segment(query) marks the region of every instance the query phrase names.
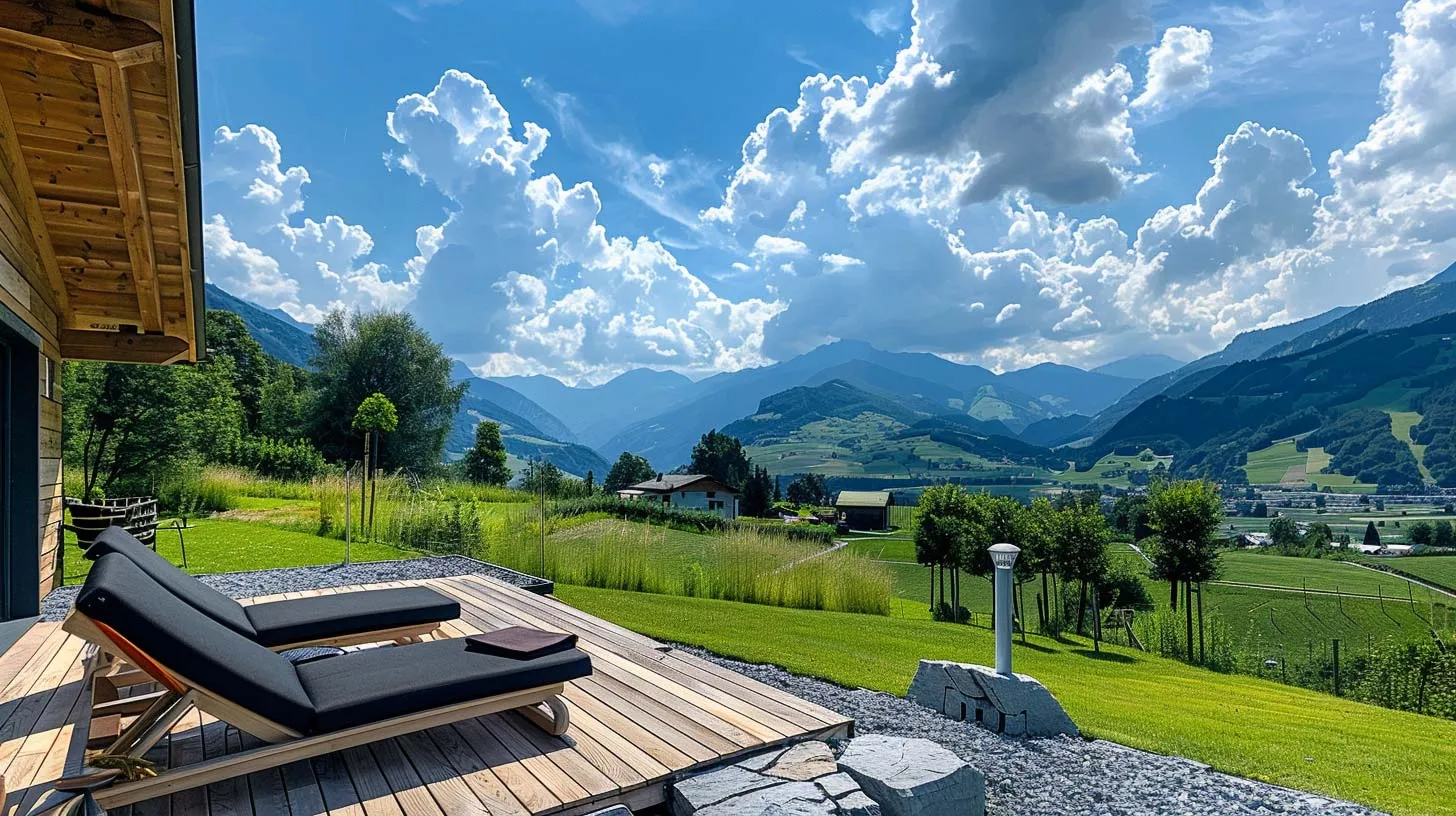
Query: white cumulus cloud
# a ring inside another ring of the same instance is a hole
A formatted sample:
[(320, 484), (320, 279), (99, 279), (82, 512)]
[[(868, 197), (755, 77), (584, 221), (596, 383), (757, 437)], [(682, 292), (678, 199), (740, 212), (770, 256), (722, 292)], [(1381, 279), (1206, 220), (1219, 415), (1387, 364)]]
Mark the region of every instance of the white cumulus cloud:
[(1213, 72), (1210, 62), (1213, 49), (1213, 37), (1210, 31), (1185, 25), (1170, 27), (1164, 31), (1161, 41), (1147, 52), (1148, 67), (1143, 91), (1132, 102), (1133, 107), (1152, 112), (1157, 112), (1176, 105), (1185, 104), (1210, 86)]

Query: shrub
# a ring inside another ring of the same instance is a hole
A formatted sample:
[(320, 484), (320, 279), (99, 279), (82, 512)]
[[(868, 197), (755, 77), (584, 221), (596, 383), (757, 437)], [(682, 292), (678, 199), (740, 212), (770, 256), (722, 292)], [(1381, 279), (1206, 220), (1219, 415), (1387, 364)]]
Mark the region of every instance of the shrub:
[(808, 542), (827, 546), (833, 539), (833, 530), (825, 525), (791, 525), (755, 519), (730, 520), (711, 512), (688, 510), (645, 501), (624, 501), (608, 495), (559, 501), (550, 505), (549, 511), (553, 517), (569, 517), (592, 513), (602, 513), (617, 518), (692, 532), (750, 531), (795, 541)]
[(248, 468), (263, 478), (290, 481), (306, 481), (320, 474), (325, 468), (324, 457), (307, 440), (287, 441), (264, 437), (249, 437), (238, 441), (227, 450), (224, 458), (227, 463)]

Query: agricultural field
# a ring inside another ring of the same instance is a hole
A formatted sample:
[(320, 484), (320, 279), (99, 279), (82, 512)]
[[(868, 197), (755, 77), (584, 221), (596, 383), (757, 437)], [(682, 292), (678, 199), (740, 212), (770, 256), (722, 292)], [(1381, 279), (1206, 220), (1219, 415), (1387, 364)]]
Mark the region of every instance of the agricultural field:
[[(1329, 524), (1336, 535), (1343, 533), (1351, 536), (1352, 541), (1362, 541), (1368, 522), (1374, 522), (1383, 542), (1390, 543), (1405, 543), (1404, 525), (1420, 520), (1430, 521), (1449, 520), (1456, 524), (1456, 517), (1444, 513), (1444, 506), (1422, 505), (1387, 505), (1386, 511), (1375, 511), (1372, 506), (1357, 506), (1346, 509), (1292, 508), (1275, 507), (1271, 502), (1269, 509), (1271, 517), (1276, 512), (1288, 516), (1297, 522)], [(1225, 532), (1230, 536), (1245, 532), (1268, 532), (1270, 518), (1225, 516)]]
[(1418, 444), (1411, 438), (1411, 429), (1422, 421), (1423, 417), (1420, 413), (1413, 411), (1387, 411), (1392, 421), (1392, 431), (1395, 437), (1408, 445), (1418, 465), (1422, 477), (1429, 483), (1435, 483), (1432, 475), (1425, 465), (1424, 457), (1427, 445)]
[(1356, 559), (1360, 562), (1398, 570), (1416, 577), (1456, 591), (1456, 556), (1419, 556), (1393, 559), (1389, 558), (1363, 557)]
[[(1213, 582), (1204, 585), (1204, 612), (1227, 629), (1238, 665), (1245, 671), (1258, 672), (1264, 659), (1285, 657), (1290, 667), (1303, 665), (1313, 658), (1326, 658), (1332, 640), (1339, 637), (1349, 654), (1358, 654), (1389, 638), (1421, 638), (1432, 630), (1456, 634), (1456, 600), (1392, 575), (1380, 574), (1335, 561), (1226, 550), (1220, 554), (1220, 581), (1262, 585), (1268, 589)], [(1142, 575), (1145, 587), (1157, 609), (1166, 609), (1169, 603), (1167, 583), (1146, 578), (1148, 564), (1123, 544), (1112, 545), (1111, 556), (1125, 562)]]
[(1249, 482), (1253, 484), (1275, 484), (1296, 485), (1317, 484), (1322, 488), (1327, 486), (1342, 492), (1373, 492), (1377, 486), (1360, 483), (1354, 477), (1326, 471), (1332, 458), (1320, 447), (1312, 447), (1302, 452), (1298, 450), (1294, 437), (1277, 442), (1266, 448), (1248, 453), (1244, 469)]
[(1127, 476), (1128, 472), (1134, 470), (1151, 471), (1161, 463), (1165, 469), (1172, 466), (1172, 456), (1160, 456), (1149, 450), (1145, 450), (1136, 456), (1123, 456), (1115, 454), (1109, 454), (1101, 458), (1093, 467), (1086, 471), (1078, 471), (1070, 469), (1052, 476), (1056, 481), (1073, 485), (1109, 485), (1128, 488), (1131, 484)]
[(1271, 553), (1233, 550), (1223, 552), (1219, 557), (1220, 581), (1285, 587), (1363, 595), (1407, 598), (1409, 582), (1397, 576), (1375, 572), (1335, 560), (1287, 557)]
[(764, 467), (774, 475), (811, 472), (829, 476), (872, 476), (886, 478), (914, 478), (928, 475), (986, 477), (1048, 477), (1050, 472), (1040, 468), (992, 461), (957, 447), (922, 436), (901, 439), (891, 438), (908, 426), (881, 415), (867, 412), (851, 419), (833, 417), (806, 424), (792, 432), (788, 438), (766, 444), (748, 446), (745, 450), (753, 464)]
[[(1456, 755), (1445, 749), (1456, 740), (1456, 722), (1383, 709), (1247, 676), (1216, 673), (1135, 651), (1105, 646), (1103, 659), (1093, 659), (1089, 642), (1069, 635), (1061, 640), (1032, 636), (1030, 647), (1013, 646), (1018, 668), (1047, 684), (1086, 734), (1155, 752), (1190, 757), (1224, 771), (1360, 801), (1399, 814), (1456, 814), (1448, 785), (1456, 772)], [(849, 688), (862, 687), (903, 695), (920, 658), (989, 663), (995, 650), (990, 630), (928, 621), (814, 612), (664, 596), (651, 596), (567, 586), (559, 589), (561, 599), (590, 613), (664, 641), (694, 644), (733, 658), (781, 666), (795, 672), (821, 677)]]

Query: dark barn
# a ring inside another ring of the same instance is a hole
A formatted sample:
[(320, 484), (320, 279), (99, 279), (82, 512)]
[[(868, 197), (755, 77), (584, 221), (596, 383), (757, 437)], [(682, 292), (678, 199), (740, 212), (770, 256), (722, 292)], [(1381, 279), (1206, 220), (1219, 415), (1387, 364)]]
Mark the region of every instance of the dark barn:
[(841, 491), (836, 498), (835, 505), (841, 516), (852, 529), (867, 530), (886, 530), (889, 526), (889, 507), (893, 505), (893, 495), (887, 491)]

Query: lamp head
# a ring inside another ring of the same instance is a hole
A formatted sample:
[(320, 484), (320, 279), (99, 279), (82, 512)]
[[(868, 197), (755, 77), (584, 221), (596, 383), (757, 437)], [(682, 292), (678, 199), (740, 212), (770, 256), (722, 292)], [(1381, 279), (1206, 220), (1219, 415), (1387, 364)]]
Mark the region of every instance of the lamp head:
[(1021, 549), (1010, 543), (998, 543), (990, 546), (989, 551), (994, 564), (999, 569), (1012, 569)]

